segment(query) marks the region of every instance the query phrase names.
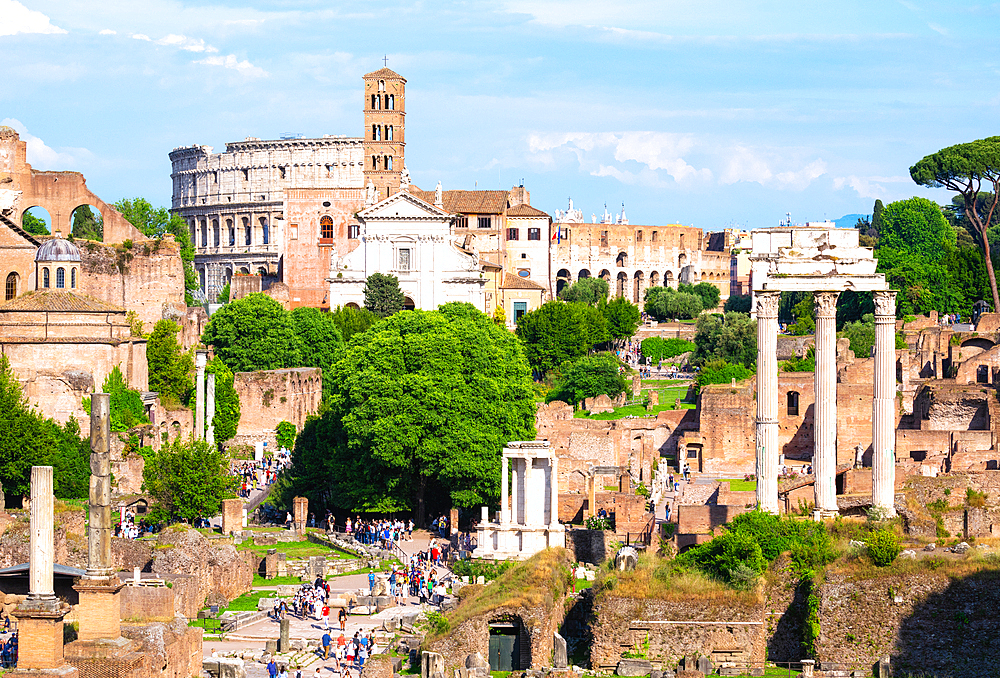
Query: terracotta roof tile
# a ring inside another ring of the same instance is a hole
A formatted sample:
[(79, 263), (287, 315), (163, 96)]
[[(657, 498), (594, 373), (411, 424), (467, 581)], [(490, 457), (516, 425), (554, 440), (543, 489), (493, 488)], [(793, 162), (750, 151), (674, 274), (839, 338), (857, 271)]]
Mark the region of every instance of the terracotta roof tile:
[(0, 303), (0, 312), (10, 311), (15, 312), (113, 312), (123, 313), (124, 309), (94, 298), (66, 291), (44, 290), (37, 290), (28, 292), (8, 301)]
[(550, 217), (550, 215), (538, 209), (526, 204), (522, 204), (509, 208), (507, 211), (507, 216), (528, 217)]
[[(453, 214), (501, 214), (507, 209), (508, 191), (499, 190), (493, 191), (484, 190), (478, 191), (452, 190), (454, 191), (442, 191), (442, 200), (445, 210)], [(435, 191), (415, 191), (411, 190), (411, 194), (431, 204), (435, 202)]]
[(529, 279), (510, 273), (505, 273), (501, 287), (507, 289), (518, 289), (541, 290), (546, 290), (544, 286)]
[(402, 79), (405, 83), (405, 78), (392, 70), (387, 68), (383, 68), (364, 75), (362, 79), (375, 78), (395, 78)]

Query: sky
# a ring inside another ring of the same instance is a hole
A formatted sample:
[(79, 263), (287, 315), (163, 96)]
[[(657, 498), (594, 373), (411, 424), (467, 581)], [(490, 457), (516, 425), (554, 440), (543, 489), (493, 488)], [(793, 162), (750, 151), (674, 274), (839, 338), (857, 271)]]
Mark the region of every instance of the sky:
[(406, 161), (414, 183), (429, 191), (440, 180), (445, 189), (508, 188), (524, 181), (533, 205), (552, 214), (571, 198), (586, 216), (625, 209), (631, 223), (682, 223), (710, 230), (774, 226), (789, 213), (794, 223), (871, 212), (874, 200), (891, 201), (921, 195), (947, 204), (948, 191), (918, 187), (909, 179), (908, 167), (940, 148), (1000, 133), (1000, 3), (872, 0), (807, 1), (543, 0), (224, 1), (211, 3), (156, 1), (0, 0), (0, 51), (5, 73), (0, 90), (0, 124), (12, 125), (28, 143), (28, 160), (38, 169), (82, 171), (90, 188), (108, 202), (137, 195), (168, 207), (171, 190), (169, 152), (176, 147), (202, 143), (223, 151), (225, 143), (251, 137), (362, 135), (362, 75), (387, 65), (407, 78)]

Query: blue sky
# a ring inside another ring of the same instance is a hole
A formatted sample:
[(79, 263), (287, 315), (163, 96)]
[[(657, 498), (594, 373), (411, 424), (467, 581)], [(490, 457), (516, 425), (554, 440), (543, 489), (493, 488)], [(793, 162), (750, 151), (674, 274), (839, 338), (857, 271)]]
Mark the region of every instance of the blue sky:
[(817, 1), (700, 2), (579, 0), (280, 2), (239, 2), (0, 0), (0, 48), (5, 74), (0, 93), (0, 122), (16, 127), (29, 142), (29, 159), (36, 168), (82, 170), (92, 189), (107, 201), (142, 195), (156, 204), (170, 204), (169, 151), (178, 146), (203, 143), (217, 148), (248, 136), (275, 138), (284, 133), (361, 135), (361, 75), (382, 66), (382, 59), (407, 78), (407, 163), (414, 182), (424, 188), (508, 188), (523, 178), (534, 205), (551, 213), (571, 198), (586, 215), (625, 207), (632, 223), (684, 223), (707, 229), (773, 226), (789, 211), (796, 222), (870, 212), (872, 203), (922, 195), (947, 203), (950, 193), (916, 187), (908, 177), (908, 166), (941, 147), (1000, 133), (1000, 5), (961, 2)]

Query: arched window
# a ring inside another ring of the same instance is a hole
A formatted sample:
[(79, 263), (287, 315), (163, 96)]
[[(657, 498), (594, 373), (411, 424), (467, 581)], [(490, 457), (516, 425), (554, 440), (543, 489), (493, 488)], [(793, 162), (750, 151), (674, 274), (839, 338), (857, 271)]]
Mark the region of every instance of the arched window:
[(684, 247), (684, 234), (680, 234), (679, 237), (679, 248), (683, 249)]
[(65, 288), (65, 268), (59, 267), (56, 272), (56, 288), (61, 289)]
[(380, 134), (380, 127), (377, 125), (372, 125), (372, 141), (376, 141), (380, 140), (381, 135)]
[(328, 239), (332, 239), (334, 236), (334, 228), (333, 219), (329, 216), (323, 216), (320, 221), (321, 231), (321, 238)]
[(18, 284), (18, 275), (16, 272), (12, 272), (6, 277), (5, 292), (5, 300), (9, 301), (13, 299), (17, 296)]
[(77, 285), (77, 270), (75, 267), (71, 269), (71, 289), (75, 289)]
[(372, 170), (378, 171), (378, 160), (377, 156), (373, 155), (372, 158)]
[(787, 392), (787, 416), (799, 416), (799, 393), (794, 391)]
[(249, 218), (244, 217), (243, 222), (245, 237), (245, 245), (248, 246), (252, 245), (252, 227), (250, 223)]
[(378, 84), (378, 88), (379, 92), (384, 92), (385, 90), (385, 82), (384, 80), (380, 80)]
[(385, 159), (385, 170), (390, 171), (392, 170), (393, 166), (393, 160), (392, 156), (386, 156)]
[(380, 96), (375, 96), (375, 109), (377, 110), (381, 110), (382, 104), (382, 97)]
[(267, 219), (261, 216), (260, 222), (263, 244), (265, 245), (269, 244), (269, 229), (267, 223)]
[(386, 133), (385, 137), (387, 141), (389, 141), (393, 140), (393, 126), (389, 125), (385, 127)]
[[(220, 246), (220, 233), (219, 224), (217, 220), (212, 220), (213, 234), (213, 242), (215, 247)], [(231, 220), (230, 223), (230, 228), (231, 226)]]
[(376, 109), (376, 103), (378, 96), (372, 93), (371, 98), (371, 109)]
[(394, 95), (388, 95), (387, 98), (386, 106), (387, 110), (394, 110)]
[(48, 268), (44, 268), (42, 271), (42, 284), (43, 288), (50, 288), (50, 273)]

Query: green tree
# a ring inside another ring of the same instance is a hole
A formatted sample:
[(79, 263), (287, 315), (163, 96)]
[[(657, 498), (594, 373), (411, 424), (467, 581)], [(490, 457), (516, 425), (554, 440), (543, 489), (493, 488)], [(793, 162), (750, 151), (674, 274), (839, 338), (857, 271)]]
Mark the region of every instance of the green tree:
[(884, 205), (880, 199), (876, 199), (873, 208), (873, 212), (870, 224), (870, 228), (875, 231), (876, 238), (881, 232), (883, 221), (883, 215)]
[(724, 312), (739, 312), (749, 314), (752, 309), (751, 306), (752, 300), (750, 295), (732, 295), (726, 299), (724, 307)]
[(708, 282), (701, 282), (694, 285), (682, 283), (678, 286), (678, 291), (682, 293), (693, 294), (699, 297), (701, 300), (703, 310), (710, 311), (716, 309), (719, 304), (721, 294), (718, 287)]
[(302, 365), (298, 342), (292, 321), (280, 302), (262, 293), (254, 293), (224, 306), (213, 314), (203, 333), (202, 341), (214, 347), (217, 356), (234, 372), (245, 372), (296, 367)]
[(41, 219), (35, 216), (26, 210), (22, 215), (22, 227), (25, 232), (35, 235), (49, 235), (50, 232), (45, 222)]
[(710, 360), (717, 359), (740, 364), (750, 369), (755, 369), (757, 348), (756, 333), (756, 322), (746, 314), (731, 312), (722, 316), (715, 314), (704, 314), (698, 318), (694, 340), (696, 349), (691, 361), (695, 364), (702, 364)]
[(640, 350), (643, 356), (648, 358), (655, 362), (675, 357), (684, 353), (694, 351), (697, 346), (692, 342), (678, 338), (671, 338), (665, 339), (658, 337), (648, 337), (641, 342), (640, 346)]
[(367, 309), (349, 306), (335, 308), (330, 314), (333, 321), (337, 326), (345, 343), (349, 342), (352, 336), (365, 332), (373, 325), (379, 321), (379, 317)]
[(576, 408), (583, 399), (605, 394), (613, 398), (625, 391), (627, 384), (620, 371), (620, 361), (611, 353), (599, 353), (582, 357), (561, 369), (562, 375), (546, 396), (546, 402), (558, 400), (571, 404)]
[(143, 485), (145, 490), (154, 501), (153, 520), (164, 521), (177, 518), (190, 522), (197, 518), (207, 518), (221, 513), (222, 500), (235, 497), (237, 479), (229, 473), (228, 462), (217, 447), (192, 437), (186, 440), (178, 438), (162, 446), (160, 450), (147, 458), (143, 472)]
[(438, 310), (397, 314), (370, 328), (363, 341), (352, 341), (331, 373), (336, 392), (324, 405), (321, 415), (309, 419), (297, 440), (286, 487), (288, 495), (301, 494), (316, 502), (351, 511), (415, 511), (421, 524), (428, 508), (439, 510), (449, 506), (472, 507), (498, 502), (501, 449), (510, 440), (532, 439), (535, 407), (528, 363), (516, 337), (480, 312), (476, 317), (455, 306), (447, 305)]
[(195, 248), (188, 226), (180, 215), (171, 213), (164, 207), (154, 208), (146, 199), (139, 197), (132, 199), (122, 199), (115, 203), (114, 207), (128, 221), (147, 237), (161, 239), (168, 233), (173, 235), (179, 246), (181, 258), (184, 270), (186, 303), (190, 306), (194, 304), (192, 293), (199, 288), (198, 277), (193, 265), (195, 253)]
[(569, 304), (572, 311), (579, 319), (584, 330), (585, 342), (588, 350), (596, 346), (605, 344), (612, 339), (607, 318), (600, 308), (580, 303)]
[[(925, 157), (910, 168), (910, 176), (918, 185), (947, 188), (960, 194), (964, 200), (967, 218), (978, 234), (984, 255), (989, 279), (994, 309), (1000, 309), (1000, 302), (990, 248), (988, 230), (1000, 200), (1000, 137), (991, 137), (984, 139), (948, 147)], [(992, 198), (983, 214), (977, 203), (980, 190), (984, 183), (992, 186)]]
[(641, 319), (639, 308), (631, 302), (623, 297), (618, 297), (599, 307), (607, 322), (608, 333), (612, 339), (620, 343), (629, 339), (635, 334)]
[(366, 280), (364, 291), (364, 307), (379, 317), (384, 318), (395, 314), (402, 310), (405, 298), (400, 288), (397, 276), (378, 273), (372, 273)]
[(522, 316), (516, 327), (516, 335), (523, 342), (525, 355), (533, 369), (544, 373), (556, 368), (565, 362), (570, 362), (586, 354), (592, 344), (588, 341), (589, 335), (583, 316), (575, 310), (574, 306), (557, 300), (553, 300)]
[(298, 433), (295, 425), (287, 421), (281, 421), (276, 428), (276, 441), (279, 449), (284, 448), (290, 450), (294, 449), (294, 444)]
[(215, 412), (213, 417), (214, 435), (216, 443), (221, 444), (235, 437), (241, 416), (241, 410), (239, 398), (234, 386), (235, 375), (217, 355), (206, 366), (206, 374), (215, 374)]
[(850, 348), (854, 353), (857, 358), (867, 358), (871, 356), (875, 341), (875, 336), (874, 315), (870, 313), (864, 315), (860, 321), (849, 322), (844, 325), (841, 336), (848, 338), (850, 341)]
[[(102, 386), (102, 392), (110, 395), (110, 427), (113, 432), (124, 432), (134, 427), (149, 423), (142, 400), (140, 392), (129, 387), (119, 366), (117, 364), (106, 377)], [(89, 413), (91, 400), (88, 396), (83, 402), (85, 410)]]
[(644, 298), (644, 309), (646, 313), (659, 321), (675, 319), (689, 319), (698, 317), (704, 309), (702, 296), (689, 292), (683, 292), (667, 287), (652, 287), (647, 289)]
[(218, 295), (216, 299), (216, 303), (224, 304), (229, 303), (231, 299), (231, 282), (227, 282)]
[(88, 240), (99, 241), (103, 241), (103, 221), (99, 212), (95, 213), (89, 205), (82, 205), (74, 210), (72, 217), (71, 233), (73, 237)]
[(806, 293), (793, 307), (792, 312), (795, 318), (795, 322), (788, 327), (789, 334), (797, 336), (812, 335), (815, 331), (815, 301), (813, 293)]
[(698, 392), (704, 385), (717, 384), (730, 384), (733, 379), (739, 382), (752, 376), (753, 372), (741, 364), (733, 364), (720, 359), (707, 361), (702, 367), (696, 380), (696, 385)]
[(184, 351), (177, 339), (177, 335), (181, 328), (171, 320), (163, 319), (156, 323), (147, 343), (147, 359), (150, 390), (159, 393), (162, 402), (169, 408), (172, 404), (187, 405), (194, 390), (194, 385), (191, 376), (194, 366), (192, 353)]
[(559, 298), (567, 302), (576, 302), (594, 305), (607, 299), (609, 292), (609, 285), (607, 281), (602, 278), (589, 278), (581, 278), (576, 282), (564, 288), (559, 294)]
[(816, 364), (815, 347), (810, 345), (804, 357), (794, 356), (789, 360), (779, 364), (781, 370), (788, 372), (815, 372)]
[(339, 358), (344, 346), (338, 325), (330, 313), (307, 307), (298, 307), (291, 312), (290, 317), (295, 330), (302, 367), (321, 367), (323, 376), (323, 397), (327, 397), (333, 390), (328, 378), (330, 368)]

